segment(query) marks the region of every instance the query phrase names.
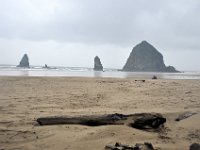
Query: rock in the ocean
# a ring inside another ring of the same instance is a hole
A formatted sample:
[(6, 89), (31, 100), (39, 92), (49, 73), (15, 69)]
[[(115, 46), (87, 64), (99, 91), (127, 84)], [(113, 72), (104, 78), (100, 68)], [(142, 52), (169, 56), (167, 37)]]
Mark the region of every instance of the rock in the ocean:
[(103, 71), (103, 67), (101, 63), (100, 59), (97, 55), (94, 59), (94, 70), (97, 71)]
[(194, 143), (190, 146), (190, 150), (200, 150), (200, 144), (196, 143)]
[(141, 43), (135, 46), (130, 54), (129, 58), (128, 58), (126, 63), (122, 70), (123, 71), (136, 71), (143, 72), (141, 71), (148, 72), (178, 72), (174, 67), (170, 66), (165, 66), (163, 58), (163, 56), (159, 51), (146, 41), (142, 41)]
[(21, 59), (20, 64), (16, 67), (24, 67), (29, 68), (29, 59), (27, 54), (24, 54), (23, 58)]

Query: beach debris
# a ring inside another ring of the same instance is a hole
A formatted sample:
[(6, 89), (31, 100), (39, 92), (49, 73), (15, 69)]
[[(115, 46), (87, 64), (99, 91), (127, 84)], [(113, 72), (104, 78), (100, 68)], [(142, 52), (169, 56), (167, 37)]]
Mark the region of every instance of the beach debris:
[(127, 115), (121, 114), (116, 113), (116, 114), (101, 115), (79, 116), (72, 117), (70, 116), (62, 116), (46, 117), (38, 118), (37, 121), (39, 125), (49, 125), (68, 124), (77, 124), (91, 126), (111, 125), (125, 125), (130, 126), (134, 128), (141, 129), (154, 129), (158, 128), (166, 122), (166, 118), (164, 118), (161, 114), (153, 113), (147, 113), (131, 114)]
[(132, 128), (133, 127), (139, 129), (145, 129), (158, 128), (166, 122), (166, 117), (165, 119), (162, 115), (158, 114), (147, 114), (149, 113), (145, 114), (137, 118), (136, 117), (133, 123), (131, 123)]
[(145, 82), (145, 80), (134, 80), (137, 81)]
[(118, 141), (114, 146), (110, 145), (106, 145), (105, 148), (105, 150), (154, 150), (153, 145), (150, 143), (145, 142), (144, 144), (138, 143), (134, 145), (136, 146), (131, 146), (119, 143)]
[(191, 150), (200, 150), (200, 144), (196, 143), (192, 143), (194, 144), (191, 144), (190, 149)]
[(157, 79), (157, 76), (154, 75), (152, 78), (153, 79)]
[(185, 112), (181, 114), (174, 120), (176, 121), (180, 121), (187, 118), (192, 116), (198, 113), (195, 112)]

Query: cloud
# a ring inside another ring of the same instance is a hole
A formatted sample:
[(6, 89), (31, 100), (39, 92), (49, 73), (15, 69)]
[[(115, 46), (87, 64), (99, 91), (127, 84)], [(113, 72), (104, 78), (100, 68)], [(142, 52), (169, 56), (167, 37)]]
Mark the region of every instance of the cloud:
[[(94, 53), (102, 53), (106, 51), (110, 53), (118, 50), (119, 55), (127, 56), (131, 50), (131, 48), (142, 40), (146, 40), (163, 52), (168, 51), (196, 51), (200, 50), (200, 32), (199, 28), (200, 24), (200, 20), (199, 16), (200, 12), (200, 0), (195, 0), (191, 1), (185, 0), (150, 0), (81, 0), (4, 0), (0, 0), (0, 18), (1, 22), (0, 27), (0, 42), (3, 43), (3, 40), (9, 41), (15, 43), (14, 45), (23, 48), (23, 43), (17, 44), (16, 41), (23, 41), (25, 46), (28, 43), (36, 43), (38, 44), (37, 48), (42, 52), (44, 48), (45, 43), (49, 43), (49, 45), (54, 45), (53, 42), (69, 48), (68, 45), (73, 45), (73, 49), (80, 53), (92, 53), (87, 49), (93, 48)], [(1, 48), (8, 49), (5, 44)], [(123, 59), (120, 56), (116, 57), (121, 60)], [(51, 49), (51, 51), (57, 51), (58, 49), (55, 50)], [(76, 49), (76, 47), (80, 48), (81, 50)], [(105, 56), (107, 60), (110, 58)]]
[(37, 0), (22, 0), (18, 1), (14, 0), (1, 0), (0, 2), (1, 10), (0, 19), (3, 20), (0, 26), (0, 34), (1, 38), (19, 38), (29, 40), (53, 40), (61, 42), (77, 42), (97, 43), (102, 44), (106, 43), (117, 44), (129, 44), (133, 41), (145, 39), (158, 40), (158, 39), (169, 40), (173, 37), (179, 38), (187, 35), (188, 36), (194, 37), (199, 39), (199, 32), (198, 27), (200, 24), (200, 19), (198, 19), (198, 15), (200, 12), (199, 3), (196, 1), (192, 3), (185, 0), (180, 0), (175, 2), (171, 0), (167, 1), (151, 0), (153, 1), (141, 0), (128, 0), (124, 1), (118, 0), (83, 0), (66, 0), (68, 1), (60, 0), (55, 1), (53, 0), (45, 0), (41, 1)]

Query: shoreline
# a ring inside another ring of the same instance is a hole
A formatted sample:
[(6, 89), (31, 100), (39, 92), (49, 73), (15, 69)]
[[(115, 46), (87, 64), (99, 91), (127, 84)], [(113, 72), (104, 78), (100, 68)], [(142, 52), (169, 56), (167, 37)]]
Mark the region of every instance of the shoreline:
[(57, 77), (88, 77), (93, 78), (97, 77), (108, 78), (118, 78), (145, 79), (152, 79), (153, 76), (157, 76), (159, 80), (160, 79), (200, 79), (200, 73), (199, 71), (193, 72), (170, 73), (164, 72), (127, 72), (119, 71), (115, 69), (110, 69), (103, 71), (95, 71), (91, 68), (60, 68), (54, 69), (34, 68), (30, 69), (24, 68), (17, 68), (10, 67), (6, 68), (0, 68), (0, 77), (3, 76), (9, 76), (13, 77), (20, 76), (27, 77), (25, 76), (36, 77), (52, 77), (50, 76)]

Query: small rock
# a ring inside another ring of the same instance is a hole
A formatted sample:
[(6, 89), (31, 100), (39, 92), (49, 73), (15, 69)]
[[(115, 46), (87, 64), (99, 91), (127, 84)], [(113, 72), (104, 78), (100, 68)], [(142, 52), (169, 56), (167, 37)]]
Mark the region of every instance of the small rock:
[(196, 143), (194, 143), (190, 146), (190, 150), (200, 150), (200, 144)]
[(116, 141), (115, 147), (120, 147), (121, 145), (121, 143), (117, 142)]
[(153, 79), (157, 79), (157, 76), (154, 75), (152, 78)]
[(134, 80), (137, 81), (145, 82), (145, 80)]
[(137, 143), (135, 146), (131, 146), (119, 143), (118, 141), (115, 145), (115, 146), (110, 145), (106, 145), (105, 148), (105, 150), (154, 150), (154, 149), (151, 143), (146, 143), (146, 142), (143, 144), (138, 143), (140, 144)]

